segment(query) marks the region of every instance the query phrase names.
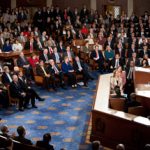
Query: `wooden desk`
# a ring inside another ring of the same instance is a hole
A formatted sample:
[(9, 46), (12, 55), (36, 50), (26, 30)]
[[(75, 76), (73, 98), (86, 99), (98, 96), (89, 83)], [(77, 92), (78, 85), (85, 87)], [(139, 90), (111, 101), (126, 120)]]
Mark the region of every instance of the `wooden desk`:
[(139, 84), (148, 84), (146, 83), (150, 82), (150, 68), (135, 67), (134, 76), (134, 84), (136, 89), (136, 85)]
[(141, 104), (146, 110), (149, 116), (150, 114), (150, 68), (147, 68), (135, 67), (134, 78), (135, 91), (136, 95), (136, 100), (141, 103)]
[[(16, 65), (16, 60), (19, 56), (20, 52), (4, 52), (0, 53), (0, 61), (8, 60), (12, 59), (15, 65)], [(27, 56), (31, 56), (32, 53), (40, 54), (38, 53), (40, 52), (36, 51), (30, 52), (29, 50), (23, 50), (24, 55)]]
[(109, 108), (109, 104), (110, 84), (110, 80), (111, 74), (106, 74), (108, 75), (101, 75), (98, 82), (97, 87), (97, 91), (96, 98), (94, 102), (91, 116), (92, 118), (92, 124), (91, 141), (96, 140), (100, 140), (104, 146), (106, 146), (115, 149), (115, 147), (118, 143), (122, 143), (126, 145), (126, 150), (142, 150), (144, 146), (146, 143), (150, 143), (150, 121), (146, 118), (126, 113), (112, 109)]

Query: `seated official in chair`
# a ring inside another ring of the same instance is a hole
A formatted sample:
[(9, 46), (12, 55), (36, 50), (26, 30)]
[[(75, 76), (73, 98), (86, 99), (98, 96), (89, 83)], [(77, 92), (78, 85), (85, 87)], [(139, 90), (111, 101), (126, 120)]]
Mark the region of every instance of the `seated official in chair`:
[(64, 77), (63, 72), (62, 71), (54, 61), (55, 60), (51, 59), (49, 61), (49, 66), (48, 64), (47, 70), (49, 73), (50, 74), (55, 78), (55, 77), (59, 79), (60, 83), (60, 86), (64, 89), (65, 88)]
[(43, 51), (43, 52), (39, 57), (40, 60), (43, 60), (44, 63), (48, 63), (48, 62), (51, 58), (48, 52), (48, 49), (46, 47)]
[(91, 79), (93, 80), (93, 77), (89, 74), (87, 66), (84, 64), (84, 62), (80, 60), (78, 56), (77, 57), (76, 55), (75, 60), (73, 63), (73, 67), (77, 74), (82, 74), (83, 76), (84, 87), (85, 86), (87, 86), (88, 80)]
[(17, 63), (18, 67), (20, 67), (24, 69), (25, 71), (25, 75), (28, 81), (30, 82), (32, 78), (31, 75), (32, 68), (31, 67), (26, 57), (25, 57), (23, 52), (21, 52), (18, 59), (17, 58)]
[(50, 84), (52, 81), (52, 87), (54, 91), (57, 91), (55, 83), (55, 78), (50, 75), (52, 74), (49, 73), (44, 65), (44, 64), (43, 60), (40, 60), (39, 65), (37, 65), (36, 69), (36, 73), (38, 76), (42, 76), (44, 79), (44, 83), (45, 87), (49, 90), (50, 88)]
[(102, 73), (104, 72), (104, 58), (102, 53), (98, 48), (100, 47), (96, 46), (95, 45), (95, 49), (91, 52), (90, 57), (92, 59), (97, 63), (98, 63), (99, 68), (99, 72)]
[(60, 54), (58, 53), (57, 48), (58, 47), (54, 47), (53, 50), (54, 51), (52, 55), (52, 59), (58, 64), (62, 62), (62, 58)]
[(8, 66), (4, 66), (3, 69), (4, 73), (3, 71), (2, 75), (1, 79), (2, 77), (2, 83), (6, 86), (10, 85), (10, 84), (12, 81), (12, 79), (9, 68)]
[(43, 140), (41, 141), (37, 141), (36, 146), (42, 148), (44, 148), (46, 150), (54, 150), (54, 149), (53, 145), (49, 144), (50, 141), (51, 143), (51, 137), (50, 133), (47, 133), (43, 135)]
[(0, 80), (0, 104), (1, 104), (3, 108), (8, 108), (9, 104), (9, 100), (7, 88), (3, 85), (3, 82), (2, 84)]
[(27, 105), (30, 98), (28, 94), (24, 91), (23, 87), (21, 86), (19, 81), (18, 80), (18, 76), (17, 75), (13, 75), (12, 79), (14, 80), (12, 81), (9, 88), (11, 97), (19, 99), (19, 111), (23, 111), (25, 107), (26, 109), (27, 107)]
[(73, 88), (77, 87), (76, 76), (74, 74), (74, 70), (72, 65), (70, 64), (69, 59), (70, 58), (66, 57), (65, 56), (64, 61), (62, 64), (62, 70), (64, 74), (68, 77), (68, 81), (69, 83), (72, 87)]
[(64, 52), (64, 56), (62, 57), (66, 58), (64, 57), (68, 57), (69, 61), (71, 61), (72, 62), (74, 58), (74, 53), (71, 51), (70, 46), (67, 46), (66, 48), (66, 52)]
[(24, 92), (25, 91), (30, 95), (31, 99), (31, 103), (33, 108), (36, 108), (35, 103), (35, 99), (38, 99), (40, 101), (44, 101), (44, 99), (40, 97), (34, 89), (27, 84), (27, 79), (26, 81), (25, 75), (24, 77), (22, 71), (19, 71), (18, 75), (18, 79), (20, 83), (20, 85), (24, 88)]
[(23, 144), (29, 145), (33, 145), (32, 141), (26, 138), (25, 139), (26, 132), (25, 128), (22, 126), (18, 126), (17, 129), (18, 136), (14, 137), (14, 140), (19, 142)]

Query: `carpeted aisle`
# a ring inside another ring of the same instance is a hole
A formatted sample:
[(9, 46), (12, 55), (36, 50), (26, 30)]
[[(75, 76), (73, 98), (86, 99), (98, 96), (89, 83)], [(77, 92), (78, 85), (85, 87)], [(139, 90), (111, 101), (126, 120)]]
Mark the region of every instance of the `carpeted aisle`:
[(11, 107), (8, 111), (0, 110), (0, 118), (2, 118), (1, 124), (6, 124), (9, 126), (10, 132), (15, 132), (18, 125), (24, 125), (27, 131), (26, 137), (31, 139), (35, 143), (36, 141), (41, 139), (44, 133), (49, 132), (52, 134), (52, 141), (51, 143), (55, 145), (55, 150), (60, 150), (60, 148), (65, 148), (69, 150), (89, 149), (89, 146), (85, 142), (85, 138), (89, 121), (91, 109), (92, 108), (93, 98), (95, 92), (96, 86), (96, 80), (89, 82), (89, 87), (80, 87), (79, 85), (77, 89), (72, 89), (70, 88), (66, 90), (59, 89), (58, 92), (48, 92), (40, 88), (41, 87), (36, 88), (38, 92), (43, 97), (47, 99), (43, 102), (35, 101), (39, 109), (30, 109), (23, 112), (19, 112), (15, 110), (15, 107)]

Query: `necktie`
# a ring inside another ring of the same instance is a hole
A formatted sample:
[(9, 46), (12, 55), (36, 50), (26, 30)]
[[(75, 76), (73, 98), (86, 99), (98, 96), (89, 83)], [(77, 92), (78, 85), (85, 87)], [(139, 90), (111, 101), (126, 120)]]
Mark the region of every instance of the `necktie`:
[(60, 63), (59, 57), (58, 53), (55, 53), (56, 63)]
[(47, 74), (43, 66), (41, 67), (43, 71), (45, 76), (47, 76)]
[(99, 59), (99, 55), (97, 51), (96, 54), (96, 58)]
[(132, 76), (133, 70), (134, 69), (130, 68), (127, 78), (130, 79), (132, 79)]
[(56, 66), (54, 66), (53, 68), (56, 74), (57, 73), (59, 72)]
[(45, 53), (44, 57), (45, 56), (46, 61), (48, 61), (48, 57)]
[(82, 70), (82, 67), (80, 62), (78, 61), (77, 60), (77, 64), (79, 68), (79, 70)]
[(11, 79), (10, 74), (7, 73), (7, 77), (8, 77), (10, 82), (12, 82), (12, 77)]
[(115, 68), (118, 68), (119, 66), (119, 60), (117, 58), (116, 61)]
[(33, 43), (30, 43), (30, 52), (33, 52)]

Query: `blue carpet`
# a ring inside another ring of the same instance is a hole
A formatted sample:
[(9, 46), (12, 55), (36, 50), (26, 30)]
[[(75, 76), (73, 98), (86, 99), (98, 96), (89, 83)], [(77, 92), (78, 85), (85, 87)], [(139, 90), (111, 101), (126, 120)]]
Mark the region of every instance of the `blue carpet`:
[[(89, 87), (80, 87), (79, 85), (77, 89), (73, 89), (69, 88), (65, 90), (59, 88), (57, 92), (49, 92), (36, 86), (36, 89), (41, 96), (46, 99), (44, 102), (35, 101), (39, 109), (30, 109), (23, 112), (18, 112), (13, 106), (7, 110), (0, 110), (0, 118), (2, 118), (1, 125), (6, 123), (9, 127), (11, 133), (16, 131), (17, 126), (24, 125), (27, 131), (26, 137), (30, 139), (35, 143), (36, 141), (41, 139), (44, 133), (49, 132), (52, 134), (52, 139), (51, 143), (55, 146), (55, 150), (60, 150), (60, 148), (65, 148), (68, 150), (79, 150), (79, 145), (85, 145), (85, 138), (90, 117), (90, 113), (92, 108), (93, 100), (93, 96), (95, 92), (96, 86), (96, 80), (89, 82)], [(97, 77), (96, 73), (95, 75), (96, 79)]]

